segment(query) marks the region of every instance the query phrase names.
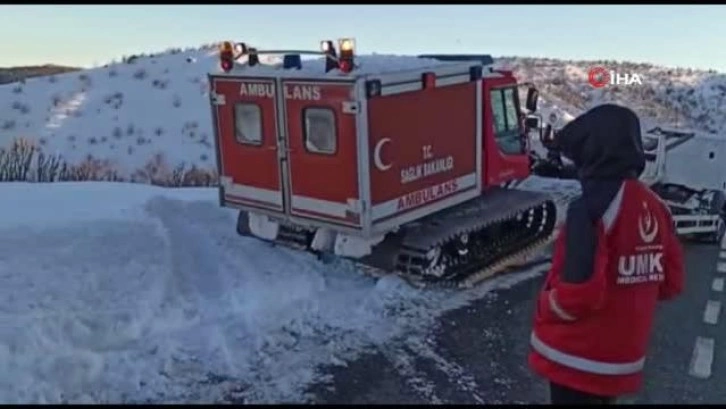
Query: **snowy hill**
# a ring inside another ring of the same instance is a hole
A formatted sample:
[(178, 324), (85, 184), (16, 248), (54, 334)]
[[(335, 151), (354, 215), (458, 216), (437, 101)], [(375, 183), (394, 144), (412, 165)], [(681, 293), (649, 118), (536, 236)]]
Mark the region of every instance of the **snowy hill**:
[[(35, 162), (41, 152), (47, 166), (57, 165), (53, 179), (74, 180), (128, 180), (166, 185), (191, 185), (204, 186), (215, 183), (216, 177), (206, 73), (217, 70), (216, 48), (207, 46), (198, 49), (174, 50), (164, 53), (136, 56), (103, 67), (76, 72), (28, 79), (24, 82), (0, 86), (0, 148), (8, 148), (14, 139), (23, 138), (26, 155), (33, 154)], [(726, 123), (726, 115), (720, 109), (726, 97), (726, 79), (723, 75), (626, 63), (613, 65), (617, 71), (642, 72), (646, 83), (641, 87), (610, 87), (605, 91), (593, 89), (587, 82), (587, 69), (594, 63), (522, 58), (501, 58), (496, 64), (514, 68), (521, 80), (534, 82), (542, 91), (542, 111), (546, 119), (551, 111), (560, 117), (576, 115), (595, 101), (614, 100), (633, 107), (644, 119), (644, 126), (656, 124), (687, 126), (709, 131), (722, 129)], [(48, 162), (50, 155), (63, 157), (57, 164)], [(0, 151), (0, 169), (8, 156)], [(0, 172), (0, 180), (13, 179)], [(50, 171), (40, 175), (48, 179)], [(39, 176), (30, 174), (32, 180)]]
[(23, 84), (16, 83), (0, 87), (0, 104), (3, 114), (0, 120), (0, 145), (7, 146), (14, 138), (25, 138), (46, 155), (58, 155), (71, 164), (85, 164), (104, 179), (121, 179), (147, 182), (151, 180), (168, 178), (175, 167), (196, 165), (205, 171), (214, 170), (210, 110), (208, 103), (206, 75), (218, 61), (210, 55), (215, 49), (199, 49), (148, 56), (139, 56), (130, 61), (115, 63), (104, 67), (72, 73), (29, 79)]
[[(496, 60), (498, 65), (513, 69), (520, 80), (534, 82), (546, 101), (571, 114), (576, 115), (601, 102), (616, 102), (633, 108), (640, 116), (644, 127), (660, 126), (691, 128), (707, 133), (726, 137), (726, 75), (710, 71), (665, 67), (627, 62), (605, 61), (565, 61), (552, 59), (518, 58), (507, 57)], [(588, 84), (588, 71), (597, 65), (620, 74), (639, 74), (642, 79), (642, 85), (615, 85), (597, 89)]]

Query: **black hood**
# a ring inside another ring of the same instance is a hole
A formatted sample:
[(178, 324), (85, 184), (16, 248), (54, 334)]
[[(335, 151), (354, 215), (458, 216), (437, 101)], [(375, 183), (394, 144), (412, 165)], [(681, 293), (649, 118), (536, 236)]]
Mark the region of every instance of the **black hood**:
[(636, 114), (628, 108), (612, 104), (605, 104), (596, 107), (579, 116), (563, 128), (557, 135), (557, 142), (563, 154), (574, 162), (581, 180), (596, 179), (623, 179), (637, 177), (641, 174), (645, 166), (645, 159), (642, 142), (640, 122)]

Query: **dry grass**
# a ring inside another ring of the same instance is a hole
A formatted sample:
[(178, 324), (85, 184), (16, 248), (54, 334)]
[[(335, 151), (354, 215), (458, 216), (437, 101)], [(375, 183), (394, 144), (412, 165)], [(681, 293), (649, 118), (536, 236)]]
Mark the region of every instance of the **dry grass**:
[(22, 138), (14, 141), (9, 148), (4, 149), (0, 148), (0, 182), (52, 182), (75, 181), (104, 181), (142, 183), (168, 187), (207, 187), (216, 186), (218, 182), (218, 176), (216, 172), (182, 164), (173, 168), (168, 166), (162, 154), (155, 155), (143, 168), (138, 170), (129, 178), (122, 177), (109, 161), (99, 159), (89, 155), (81, 163), (70, 164), (59, 156), (45, 154), (40, 146), (30, 140)]

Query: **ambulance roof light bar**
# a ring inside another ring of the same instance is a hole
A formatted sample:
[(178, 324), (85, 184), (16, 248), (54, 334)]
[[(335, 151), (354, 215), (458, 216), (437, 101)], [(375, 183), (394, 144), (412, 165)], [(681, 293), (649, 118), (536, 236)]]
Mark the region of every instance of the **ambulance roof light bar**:
[(338, 40), (338, 46), (339, 50), (338, 65), (340, 70), (345, 73), (349, 73), (353, 70), (354, 66), (354, 56), (355, 40), (351, 38), (342, 38)]
[[(335, 68), (346, 74), (351, 72), (355, 66), (354, 63), (354, 49), (355, 43), (353, 38), (343, 38), (338, 40), (338, 47), (340, 51), (340, 56), (336, 51), (333, 41), (327, 40), (321, 42), (321, 51), (299, 50), (259, 50), (249, 46), (245, 43), (241, 42), (234, 44), (228, 41), (223, 42), (220, 47), (220, 58), (222, 61), (222, 68), (227, 72), (232, 69), (233, 62), (245, 55), (248, 55), (248, 66), (254, 66), (259, 64), (259, 55), (276, 54), (280, 54), (285, 55), (287, 59), (291, 59), (293, 55), (321, 55), (326, 57), (326, 73)], [(294, 64), (296, 69), (298, 64)]]
[(219, 52), (220, 64), (221, 69), (225, 72), (231, 71), (234, 65), (235, 58), (232, 43), (228, 41), (224, 41), (226, 42), (221, 43)]
[(325, 54), (326, 58), (325, 63), (325, 74), (331, 71), (334, 69), (339, 68), (339, 63), (337, 54), (334, 43), (329, 40), (321, 41), (321, 51)]

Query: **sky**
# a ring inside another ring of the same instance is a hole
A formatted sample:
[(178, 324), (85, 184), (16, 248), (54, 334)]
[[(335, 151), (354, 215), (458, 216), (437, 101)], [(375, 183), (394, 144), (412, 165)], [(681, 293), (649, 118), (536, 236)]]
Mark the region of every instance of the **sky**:
[(104, 64), (111, 60), (136, 53), (161, 51), (171, 47), (185, 47), (226, 40), (250, 43), (261, 48), (288, 48), (318, 50), (320, 40), (354, 36), (359, 53), (478, 53), (496, 56), (523, 56), (574, 59), (606, 59), (645, 62), (668, 66), (726, 70), (726, 5), (641, 6), (631, 5), (368, 5), (156, 5), (42, 5), (30, 6), (0, 5), (0, 38), (6, 39), (0, 43), (0, 67), (49, 63), (86, 67)]

